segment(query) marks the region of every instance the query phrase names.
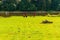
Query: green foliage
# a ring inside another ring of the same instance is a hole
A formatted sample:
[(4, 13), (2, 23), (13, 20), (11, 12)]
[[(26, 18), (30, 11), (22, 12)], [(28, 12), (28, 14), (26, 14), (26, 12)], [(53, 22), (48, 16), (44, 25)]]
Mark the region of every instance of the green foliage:
[(58, 4), (59, 4), (57, 0), (52, 0), (51, 6), (51, 10), (57, 10)]
[(14, 11), (15, 10), (15, 6), (12, 4), (5, 3), (7, 4), (3, 4), (2, 7), (2, 11)]
[(2, 2), (0, 2), (0, 12), (2, 9)]
[(48, 11), (53, 10), (51, 11), (56, 10), (60, 10), (60, 6), (59, 3), (60, 5), (60, 0), (51, 0), (51, 3), (49, 3), (49, 0), (29, 0), (31, 1), (27, 0), (21, 0), (21, 1), (17, 3), (17, 1), (15, 0), (5, 0), (7, 1), (2, 1), (4, 2), (0, 3), (0, 11)]
[(35, 5), (31, 3), (26, 0), (22, 0), (17, 6), (17, 10), (24, 11), (30, 11), (33, 10), (31, 11), (37, 10), (36, 6)]
[[(9, 2), (9, 0), (7, 1), (3, 1), (2, 5), (1, 6), (2, 11), (15, 11), (16, 10), (16, 6), (15, 3), (11, 2)], [(11, 1), (13, 0), (10, 0)]]

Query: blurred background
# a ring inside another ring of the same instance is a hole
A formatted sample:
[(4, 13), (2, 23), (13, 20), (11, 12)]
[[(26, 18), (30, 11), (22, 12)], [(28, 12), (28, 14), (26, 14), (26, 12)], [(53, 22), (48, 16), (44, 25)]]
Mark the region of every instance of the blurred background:
[(0, 11), (60, 11), (60, 0), (0, 0)]

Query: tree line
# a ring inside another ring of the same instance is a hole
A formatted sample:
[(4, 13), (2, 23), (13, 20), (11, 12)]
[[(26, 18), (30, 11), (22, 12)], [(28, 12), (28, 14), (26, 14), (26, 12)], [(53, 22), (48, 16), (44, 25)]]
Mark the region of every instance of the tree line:
[(60, 0), (50, 0), (52, 1), (48, 0), (22, 0), (18, 2), (15, 0), (6, 0), (4, 1), (0, 1), (0, 11), (60, 11)]

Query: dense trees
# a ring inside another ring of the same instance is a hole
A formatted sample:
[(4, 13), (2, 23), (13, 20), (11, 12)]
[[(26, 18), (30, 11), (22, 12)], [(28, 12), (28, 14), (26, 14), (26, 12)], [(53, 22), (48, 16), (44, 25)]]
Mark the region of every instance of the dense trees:
[(1, 10), (4, 11), (15, 11), (15, 7), (12, 3), (10, 4), (6, 3), (1, 5)]
[(22, 11), (23, 9), (23, 11), (26, 10), (27, 10), (29, 4), (27, 0), (20, 0), (22, 1), (18, 3), (17, 6), (17, 10), (18, 10)]
[(28, 9), (28, 11), (33, 10), (34, 10), (34, 11), (38, 9), (36, 8), (35, 4), (32, 3), (27, 0), (23, 0), (17, 4), (17, 10), (23, 11), (27, 11)]
[(2, 2), (0, 0), (0, 11), (3, 9), (1, 8), (2, 6)]
[(51, 11), (55, 10), (59, 10), (60, 12), (60, 0), (22, 0), (17, 3), (17, 0), (4, 0), (0, 2), (0, 11), (48, 11), (53, 10)]
[[(11, 0), (10, 1), (9, 0), (3, 1), (2, 2), (1, 6), (0, 6), (2, 11), (15, 11), (16, 10), (16, 6), (15, 2), (17, 1), (14, 0), (14, 2)], [(11, 1), (12, 1), (12, 2), (11, 3)]]
[(57, 0), (52, 0), (51, 5), (51, 10), (57, 10), (58, 4), (59, 4)]

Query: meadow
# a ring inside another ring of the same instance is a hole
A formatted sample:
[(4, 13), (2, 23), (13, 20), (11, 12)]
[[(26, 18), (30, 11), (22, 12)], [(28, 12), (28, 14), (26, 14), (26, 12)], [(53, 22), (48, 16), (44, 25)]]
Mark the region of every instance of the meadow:
[[(29, 15), (26, 19), (26, 17), (18, 16), (10, 16), (12, 17), (3, 18), (5, 17), (0, 17), (0, 40), (60, 40), (60, 17), (53, 17), (41, 16), (29, 17)], [(44, 20), (48, 20), (54, 22), (50, 24), (49, 23), (47, 24), (43, 24), (42, 21)]]

